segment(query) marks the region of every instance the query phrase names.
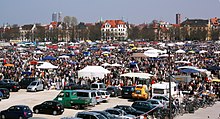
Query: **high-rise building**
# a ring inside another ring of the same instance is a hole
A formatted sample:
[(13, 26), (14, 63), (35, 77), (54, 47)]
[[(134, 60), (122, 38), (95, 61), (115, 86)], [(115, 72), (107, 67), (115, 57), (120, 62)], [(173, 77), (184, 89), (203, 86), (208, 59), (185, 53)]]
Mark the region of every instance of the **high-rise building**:
[(58, 19), (57, 14), (55, 11), (52, 15), (52, 20), (53, 22), (57, 22), (57, 17)]
[(177, 13), (179, 14), (176, 14), (176, 24), (180, 24), (181, 22), (181, 14)]
[(62, 12), (59, 12), (58, 15), (58, 22), (62, 22)]

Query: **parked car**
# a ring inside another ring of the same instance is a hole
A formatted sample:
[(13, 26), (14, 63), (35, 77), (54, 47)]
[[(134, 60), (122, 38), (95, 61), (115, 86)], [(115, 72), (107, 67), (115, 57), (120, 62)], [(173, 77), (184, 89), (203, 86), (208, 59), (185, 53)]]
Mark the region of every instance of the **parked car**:
[(155, 99), (160, 101), (164, 106), (168, 106), (169, 104), (169, 98), (167, 96), (163, 95), (155, 95), (151, 97), (151, 99)]
[(31, 82), (27, 88), (27, 91), (32, 91), (36, 92), (37, 91), (43, 91), (44, 90), (44, 86), (42, 81), (40, 80), (36, 80), (32, 82)]
[(0, 90), (0, 101), (1, 101), (3, 97), (3, 94)]
[(1, 119), (25, 119), (29, 118), (33, 116), (33, 114), (31, 110), (28, 106), (24, 105), (14, 105), (16, 106), (12, 106), (5, 110), (1, 111)]
[(95, 106), (97, 104), (96, 95), (96, 91), (92, 90), (74, 90), (76, 91), (76, 95), (81, 98), (89, 99), (90, 101), (89, 105), (91, 106)]
[(97, 104), (101, 104), (99, 103), (103, 102), (103, 100), (101, 96), (102, 96), (100, 91), (98, 90), (95, 91)]
[(103, 83), (92, 83), (90, 89), (93, 90), (106, 90), (105, 84)]
[(131, 106), (137, 110), (145, 112), (149, 112), (149, 115), (153, 115), (153, 113), (159, 109), (162, 109), (160, 107), (156, 108), (154, 108), (154, 107), (150, 102), (144, 101), (135, 101)]
[(135, 99), (142, 99), (147, 100), (149, 97), (148, 89), (146, 85), (137, 85), (135, 88), (135, 90), (132, 94), (132, 98)]
[(109, 108), (105, 110), (103, 110), (117, 117), (118, 118), (122, 118), (125, 119), (123, 118), (128, 119), (133, 119), (136, 117), (133, 115), (127, 114), (126, 112), (120, 109), (116, 108)]
[(146, 101), (150, 103), (154, 106), (152, 107), (163, 107), (165, 105), (163, 104), (162, 103), (160, 100), (156, 99), (150, 99)]
[(135, 86), (123, 86), (122, 89), (122, 95), (121, 93), (122, 97), (123, 98), (132, 98), (132, 94), (135, 90)]
[(10, 93), (8, 89), (6, 88), (0, 88), (0, 91), (3, 95), (2, 99), (3, 98), (4, 99), (8, 99), (10, 97)]
[(16, 93), (19, 89), (20, 91), (20, 87), (18, 83), (10, 79), (2, 79), (4, 80), (0, 80), (0, 88), (6, 88), (10, 91), (15, 91)]
[(108, 119), (118, 119), (118, 118), (105, 111), (89, 111), (92, 112), (99, 113), (106, 117)]
[(24, 78), (19, 81), (19, 85), (21, 86), (21, 89), (27, 89), (27, 85), (28, 87), (30, 83), (36, 80), (36, 78)]
[(103, 102), (108, 102), (109, 98), (110, 100), (110, 95), (107, 91), (99, 90), (100, 94), (101, 92), (101, 97)]
[(52, 115), (62, 114), (64, 112), (64, 108), (62, 104), (56, 101), (46, 101), (42, 103), (33, 107), (33, 109), (34, 113), (38, 114), (39, 113), (54, 114)]
[(110, 95), (110, 96), (114, 97), (121, 96), (121, 89), (117, 86), (109, 86), (111, 87), (107, 87), (106, 91), (108, 91)]
[(108, 119), (106, 117), (99, 113), (91, 112), (78, 112), (75, 117), (81, 118), (84, 119)]
[(127, 114), (136, 115), (134, 116), (139, 116), (145, 113), (145, 112), (137, 110), (134, 108), (130, 106), (126, 105), (117, 105), (113, 108), (118, 108), (124, 110)]
[[(61, 103), (61, 105), (62, 103), (64, 107), (71, 108), (79, 109), (80, 108), (84, 108), (88, 106), (91, 102), (90, 98), (88, 97), (86, 93), (85, 94), (83, 93), (77, 93), (77, 90), (64, 90), (62, 91), (58, 94), (54, 100), (55, 100)], [(85, 97), (78, 97), (82, 95), (85, 95)]]

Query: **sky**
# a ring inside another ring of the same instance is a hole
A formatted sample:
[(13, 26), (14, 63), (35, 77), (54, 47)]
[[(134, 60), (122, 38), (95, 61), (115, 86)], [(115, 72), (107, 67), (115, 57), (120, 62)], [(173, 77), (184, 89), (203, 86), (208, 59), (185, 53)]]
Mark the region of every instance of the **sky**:
[(47, 24), (51, 22), (53, 12), (62, 12), (62, 17), (67, 16), (73, 16), (77, 18), (78, 22), (93, 23), (99, 21), (102, 17), (102, 20), (115, 19), (122, 19), (130, 23), (135, 24), (149, 23), (153, 20), (159, 20), (166, 21), (171, 23), (175, 23), (175, 13), (181, 13), (181, 19), (183, 22), (186, 18), (193, 19), (199, 18), (203, 19), (207, 19), (215, 17), (220, 17), (220, 0), (1, 0), (0, 5), (0, 26), (7, 23), (12, 24), (20, 24), (18, 25), (37, 23)]

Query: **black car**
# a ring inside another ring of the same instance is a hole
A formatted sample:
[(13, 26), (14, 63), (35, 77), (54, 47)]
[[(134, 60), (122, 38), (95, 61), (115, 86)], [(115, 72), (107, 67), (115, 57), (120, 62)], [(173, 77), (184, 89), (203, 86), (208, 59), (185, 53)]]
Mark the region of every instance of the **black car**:
[(10, 93), (8, 89), (6, 88), (0, 88), (0, 93), (1, 91), (3, 95), (3, 99), (8, 99), (10, 97)]
[(64, 108), (62, 104), (56, 101), (46, 101), (41, 104), (34, 106), (33, 109), (34, 113), (38, 114), (39, 113), (51, 114), (55, 115), (62, 114), (64, 112)]
[(121, 93), (122, 98), (132, 98), (132, 94), (135, 90), (135, 86), (123, 86), (122, 89), (122, 95)]
[(24, 78), (19, 81), (19, 85), (21, 86), (21, 89), (27, 89), (27, 86), (32, 82), (36, 80), (35, 78)]
[(10, 107), (6, 110), (1, 111), (1, 119), (25, 119), (29, 118), (33, 116), (33, 114), (29, 107), (25, 105), (14, 105), (16, 106), (12, 106)]
[(114, 97), (121, 96), (121, 89), (119, 87), (115, 86), (111, 86), (107, 87), (106, 91), (108, 91), (111, 97), (112, 96)]
[(135, 101), (131, 106), (137, 110), (145, 112), (149, 112), (150, 115), (154, 115), (152, 114), (159, 109), (161, 109), (161, 107), (159, 107), (155, 108), (150, 102), (144, 101)]
[(83, 119), (108, 119), (106, 117), (99, 113), (93, 112), (78, 112), (75, 117)]
[(118, 119), (118, 118), (105, 111), (89, 111), (92, 112), (99, 113), (106, 117), (108, 119)]
[(4, 79), (0, 80), (0, 88), (6, 88), (10, 91), (15, 91), (16, 93), (19, 89), (20, 91), (20, 85), (16, 82), (10, 79)]
[(118, 105), (113, 108), (118, 108), (123, 110), (128, 114), (134, 115), (137, 116), (143, 115), (145, 112), (137, 110), (134, 108), (130, 106), (124, 105)]

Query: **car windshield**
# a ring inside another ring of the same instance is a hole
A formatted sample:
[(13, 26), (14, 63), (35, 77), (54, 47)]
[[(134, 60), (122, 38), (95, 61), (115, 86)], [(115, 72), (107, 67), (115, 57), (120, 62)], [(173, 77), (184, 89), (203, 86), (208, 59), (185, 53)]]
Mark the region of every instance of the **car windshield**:
[(136, 94), (141, 94), (141, 90), (136, 90), (136, 92), (135, 90)]
[(98, 88), (98, 85), (97, 84), (93, 84), (92, 83), (91, 88)]
[(37, 84), (37, 82), (32, 82), (33, 83), (29, 84), (33, 86)]
[(64, 92), (62, 92), (58, 94), (58, 97), (64, 97)]

